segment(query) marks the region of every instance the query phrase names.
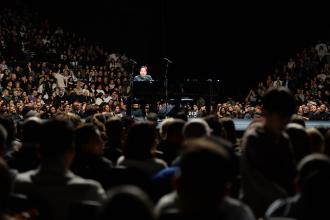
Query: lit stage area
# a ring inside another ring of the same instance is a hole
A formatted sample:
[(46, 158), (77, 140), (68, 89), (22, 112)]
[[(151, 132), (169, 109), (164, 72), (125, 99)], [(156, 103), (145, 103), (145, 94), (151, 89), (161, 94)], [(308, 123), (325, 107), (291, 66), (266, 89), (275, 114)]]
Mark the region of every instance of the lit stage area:
[[(237, 133), (238, 133), (240, 137), (252, 120), (242, 119), (233, 119)], [(330, 127), (330, 121), (318, 121), (313, 120), (309, 121), (305, 121), (306, 127), (306, 128), (317, 127)], [(134, 119), (138, 121), (143, 121), (147, 119), (140, 117)], [(162, 120), (160, 120), (159, 119), (157, 128), (159, 128), (160, 124), (161, 124)], [(191, 118), (187, 119), (190, 120), (191, 120)]]
[[(233, 119), (234, 121), (235, 126), (237, 131), (244, 131), (249, 124), (250, 124), (251, 120), (241, 119)], [(315, 127), (330, 127), (330, 121), (316, 121), (312, 120), (314, 121), (305, 121), (306, 125), (306, 128)]]

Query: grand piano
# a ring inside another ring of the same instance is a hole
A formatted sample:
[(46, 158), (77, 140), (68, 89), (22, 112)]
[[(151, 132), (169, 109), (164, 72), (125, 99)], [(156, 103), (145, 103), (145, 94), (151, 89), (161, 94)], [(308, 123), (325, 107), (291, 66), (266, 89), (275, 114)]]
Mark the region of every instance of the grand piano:
[[(178, 96), (183, 97), (190, 97), (194, 98), (201, 97), (213, 97), (215, 98), (223, 94), (223, 88), (221, 80), (199, 80), (193, 79), (195, 80), (191, 80), (179, 81), (180, 80), (173, 81), (169, 81), (167, 89), (168, 98), (174, 98)], [(150, 81), (133, 81), (133, 96), (137, 98), (155, 99), (159, 100), (160, 99), (164, 99), (166, 95), (166, 90), (164, 81), (156, 80)]]

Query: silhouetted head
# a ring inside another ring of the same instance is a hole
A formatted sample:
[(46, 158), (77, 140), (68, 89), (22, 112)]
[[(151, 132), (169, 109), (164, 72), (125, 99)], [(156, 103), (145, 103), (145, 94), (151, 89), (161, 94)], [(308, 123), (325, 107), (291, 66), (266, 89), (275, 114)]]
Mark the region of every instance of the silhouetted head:
[(125, 158), (130, 159), (141, 160), (145, 160), (153, 157), (153, 153), (156, 143), (156, 131), (155, 126), (153, 123), (147, 122), (138, 122), (131, 126), (131, 128), (129, 129), (125, 145), (123, 151)]
[(291, 123), (296, 123), (302, 125), (305, 129), (306, 125), (305, 120), (302, 116), (295, 114), (293, 115), (292, 115), (291, 119)]
[(177, 189), (179, 196), (181, 212), (186, 213), (192, 213), (201, 214), (206, 213), (211, 214), (219, 208), (219, 205), (223, 198), (226, 189), (226, 185), (230, 180), (232, 170), (228, 167), (231, 167), (231, 159), (228, 150), (218, 142), (213, 140), (209, 137), (205, 137), (206, 138), (190, 139), (185, 144), (186, 151), (183, 154), (179, 164), (180, 170), (177, 182)]
[(312, 174), (316, 172), (322, 171), (326, 171), (330, 169), (330, 161), (328, 156), (318, 153), (314, 153), (304, 157), (298, 164), (297, 166), (298, 176), (298, 184), (300, 184), (302, 188), (305, 183), (306, 179)]
[(14, 121), (11, 118), (4, 115), (0, 115), (0, 125), (1, 125), (6, 129), (7, 135), (7, 141), (6, 143), (7, 147), (11, 145), (11, 143), (15, 138), (16, 133), (16, 129)]
[(0, 124), (0, 157), (2, 157), (4, 155), (7, 144), (7, 135), (8, 137), (6, 129)]
[(11, 176), (7, 166), (4, 160), (0, 157), (0, 215), (5, 211), (6, 211), (7, 206), (10, 193), (11, 193), (11, 184), (12, 184), (11, 180)]
[(226, 133), (226, 139), (232, 143), (232, 144), (236, 144), (237, 140), (236, 130), (235, 125), (233, 119), (224, 117), (226, 118), (221, 118), (220, 121), (222, 124)]
[(100, 216), (100, 220), (109, 220), (107, 219), (116, 220), (128, 220), (135, 219), (152, 220), (156, 218), (153, 212), (153, 205), (147, 195), (140, 189), (134, 186), (120, 186), (122, 187), (114, 188), (109, 191), (108, 198), (101, 209)]
[(187, 122), (186, 123), (183, 128), (183, 134), (186, 139), (189, 138), (197, 138), (201, 137), (208, 136), (210, 135), (212, 131), (206, 121), (202, 119), (193, 119)]
[(92, 124), (85, 124), (81, 126), (79, 126), (76, 130), (76, 143), (76, 151), (80, 153), (85, 153), (97, 155), (102, 155), (103, 153), (104, 147), (104, 143), (102, 139), (101, 134), (97, 127)]
[(153, 112), (149, 112), (146, 116), (146, 119), (151, 122), (156, 123), (158, 122), (158, 115), (157, 114)]
[(212, 130), (212, 135), (219, 137), (223, 137), (223, 139), (226, 135), (225, 136), (225, 131), (223, 125), (220, 121), (216, 115), (209, 115), (205, 117), (204, 118), (204, 119)]
[(325, 137), (325, 143), (324, 148), (325, 146), (324, 150), (324, 153), (328, 156), (330, 156), (330, 129), (326, 132)]
[(302, 125), (295, 123), (289, 123), (286, 127), (285, 132), (289, 135), (293, 149), (294, 153), (295, 160), (297, 163), (304, 157), (311, 153), (312, 153), (310, 145), (310, 143), (308, 135), (305, 129)]
[(123, 134), (123, 124), (121, 120), (116, 118), (112, 118), (108, 120), (107, 120), (105, 124), (106, 133), (108, 137), (109, 138), (111, 139), (117, 137), (117, 138), (121, 138)]
[(188, 117), (186, 113), (181, 111), (177, 113), (174, 117), (175, 118), (184, 120), (186, 123), (188, 121)]
[(61, 120), (66, 120), (70, 121), (73, 125), (75, 127), (76, 127), (82, 123), (80, 117), (77, 115), (73, 113), (69, 113), (71, 112), (67, 113), (60, 113), (55, 116), (56, 119)]
[(324, 155), (320, 154), (313, 154), (304, 158), (301, 162), (298, 167), (299, 173), (299, 177), (301, 189), (301, 198), (298, 203), (298, 219), (306, 220), (309, 219), (329, 219), (330, 217), (329, 211), (330, 183), (330, 161), (328, 157)]
[(42, 123), (42, 121), (40, 118), (33, 116), (34, 117), (30, 117), (25, 120), (22, 126), (22, 139), (23, 143), (28, 143), (39, 144), (40, 140), (40, 135)]
[(164, 119), (160, 124), (159, 129), (159, 134), (161, 139), (165, 140), (167, 136), (167, 129), (169, 124), (173, 121), (174, 121), (174, 118), (168, 118)]
[(294, 97), (288, 89), (284, 87), (278, 88), (272, 88), (267, 91), (263, 97), (262, 101), (263, 105), (263, 113), (266, 119), (266, 125), (270, 130), (274, 132), (278, 132), (282, 131), (290, 120), (292, 115), (296, 112), (296, 105)]
[(306, 131), (308, 135), (310, 144), (311, 150), (313, 153), (323, 153), (324, 151), (324, 142), (325, 144), (324, 138), (322, 134), (318, 129), (314, 128), (307, 128)]
[(66, 153), (74, 151), (74, 140), (75, 140), (73, 124), (68, 120), (52, 119), (42, 124), (40, 135), (41, 135), (40, 142), (40, 151), (41, 157), (43, 162), (60, 159), (64, 157)]
[(169, 123), (167, 127), (167, 130), (166, 139), (172, 142), (174, 142), (178, 144), (181, 144), (183, 141), (183, 133), (182, 131), (185, 123), (183, 120), (179, 119), (175, 119)]

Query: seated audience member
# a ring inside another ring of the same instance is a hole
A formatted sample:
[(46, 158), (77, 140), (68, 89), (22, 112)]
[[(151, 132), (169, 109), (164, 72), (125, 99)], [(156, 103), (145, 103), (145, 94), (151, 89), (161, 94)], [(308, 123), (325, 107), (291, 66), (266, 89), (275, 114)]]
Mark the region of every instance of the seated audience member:
[(324, 151), (324, 142), (325, 144), (324, 138), (322, 134), (318, 129), (314, 128), (307, 128), (306, 130), (309, 140), (311, 148), (312, 153), (323, 153)]
[(242, 152), (241, 172), (242, 178), (242, 200), (251, 207), (257, 218), (262, 217), (270, 204), (275, 200), (293, 194), (293, 185), (295, 174), (295, 166), (292, 148), (289, 138), (283, 131), (289, 122), (292, 115), (295, 111), (295, 102), (291, 93), (285, 88), (272, 88), (266, 92), (263, 98), (263, 109), (264, 121), (261, 126), (257, 126), (246, 131), (241, 144)]
[(177, 170), (177, 163), (179, 159), (182, 149), (182, 145), (184, 140), (183, 138), (182, 129), (185, 123), (182, 119), (173, 119), (167, 126), (165, 139), (158, 145), (158, 149), (163, 152), (162, 158), (166, 161), (169, 167), (163, 169), (155, 174), (152, 179), (152, 197), (154, 201), (158, 201), (159, 198), (164, 195), (171, 192), (173, 189), (173, 181), (175, 174)]
[(324, 138), (325, 138), (324, 150), (324, 154), (325, 154), (330, 157), (330, 128), (326, 133)]
[(42, 124), (42, 119), (33, 116), (26, 119), (22, 126), (22, 145), (20, 149), (12, 155), (12, 159), (8, 163), (11, 168), (15, 169), (19, 172), (25, 172), (32, 169), (36, 169), (40, 163), (39, 158), (38, 151), (40, 140), (40, 131)]
[(38, 169), (29, 171), (18, 175), (14, 184), (14, 192), (24, 194), (40, 203), (43, 209), (42, 215), (47, 219), (68, 219), (68, 208), (74, 204), (86, 200), (101, 202), (104, 200), (105, 196), (104, 190), (98, 182), (91, 180), (84, 179), (73, 174), (69, 168), (73, 160), (74, 154), (74, 142), (75, 138), (73, 126), (71, 122), (55, 119), (51, 119), (41, 126), (40, 138), (40, 150), (41, 164)]
[(79, 116), (72, 113), (63, 113), (65, 112), (58, 114), (54, 117), (57, 119), (62, 120), (68, 120), (72, 123), (75, 128), (82, 124), (80, 117)]
[(208, 124), (207, 123), (204, 119), (196, 118), (197, 119), (192, 119), (185, 123), (184, 127), (183, 128), (183, 135), (185, 139), (193, 138), (197, 138), (206, 136), (210, 136), (212, 131)]
[(4, 156), (7, 144), (7, 137), (8, 135), (6, 130), (0, 123), (0, 158), (2, 158)]
[(186, 122), (188, 121), (188, 117), (186, 113), (182, 111), (181, 111), (174, 115), (174, 118), (179, 119), (181, 119)]
[(181, 216), (174, 219), (254, 219), (252, 212), (247, 206), (237, 200), (227, 196), (229, 183), (231, 178), (231, 158), (230, 154), (226, 148), (213, 139), (205, 137), (201, 138), (188, 140), (185, 144), (186, 151), (183, 154), (179, 165), (179, 169), (176, 181), (176, 189), (173, 193), (168, 194), (161, 198), (156, 207), (156, 215), (161, 219), (166, 219), (167, 216), (172, 215)]
[(168, 125), (175, 119), (173, 118), (168, 118), (164, 119), (160, 124), (159, 127), (159, 135), (161, 139), (161, 140), (165, 140), (166, 138)]
[(330, 215), (329, 210), (330, 206), (328, 200), (330, 196), (330, 159), (325, 155), (314, 153), (303, 158), (298, 165), (298, 176), (296, 184), (297, 193), (294, 196), (289, 198), (276, 200), (268, 209), (266, 213), (266, 219), (273, 217), (289, 218), (302, 220), (323, 219), (329, 219)]
[[(0, 159), (3, 160), (4, 153), (7, 145), (7, 139), (8, 135), (6, 130), (0, 123)], [(10, 179), (11, 183), (12, 184), (18, 173), (17, 170), (13, 169), (10, 168), (4, 160), (3, 165), (5, 167), (9, 170)]]
[(136, 118), (142, 118), (144, 115), (142, 110), (140, 104), (136, 103), (134, 103), (132, 107), (131, 114), (133, 116)]
[(80, 202), (70, 206), (68, 214), (68, 220), (75, 220), (77, 219), (82, 220), (86, 220), (97, 219), (100, 209), (100, 208), (102, 204), (94, 201), (85, 200), (85, 201)]
[[(166, 122), (167, 125), (162, 124), (160, 127), (160, 135), (162, 139), (160, 143), (158, 145), (158, 150), (162, 152), (162, 157), (168, 165), (171, 165), (172, 163), (178, 155), (180, 149), (183, 142), (183, 138), (182, 129), (185, 123), (183, 120), (179, 119), (170, 119), (172, 120)], [(163, 121), (168, 120), (167, 118)]]
[(107, 219), (116, 220), (129, 220), (133, 218), (137, 219), (150, 220), (154, 220), (155, 218), (153, 208), (153, 204), (145, 193), (140, 189), (134, 186), (128, 185), (124, 186), (111, 189), (108, 194), (108, 198), (101, 209), (99, 219), (102, 220), (109, 220)]
[(154, 112), (148, 112), (146, 115), (146, 120), (147, 120), (156, 124), (157, 124), (158, 120), (158, 115)]
[[(0, 157), (0, 219), (6, 219), (5, 216), (7, 212), (9, 207), (8, 206), (9, 196), (11, 192), (11, 187), (12, 183), (11, 179), (11, 175), (6, 164), (4, 160)], [(0, 140), (1, 142), (1, 138)]]
[(291, 123), (296, 123), (302, 125), (305, 129), (306, 125), (305, 120), (302, 116), (295, 114), (291, 117)]
[(17, 152), (21, 145), (17, 140), (15, 136), (16, 136), (16, 127), (14, 121), (7, 115), (1, 115), (0, 113), (0, 123), (6, 131), (7, 133), (6, 146), (5, 151), (3, 157), (6, 160), (4, 161), (8, 161), (12, 159), (12, 155), (16, 152)]
[(107, 140), (105, 144), (104, 155), (106, 157), (112, 161), (115, 165), (120, 156), (122, 156), (123, 144), (124, 127), (123, 123), (120, 119), (116, 118), (112, 118), (105, 122), (105, 129), (107, 137)]
[(209, 115), (203, 118), (207, 123), (211, 129), (211, 134), (218, 137), (226, 138), (226, 133), (225, 129), (223, 125), (220, 121), (218, 117), (215, 115)]
[(76, 153), (75, 157), (71, 166), (71, 170), (76, 174), (84, 178), (91, 179), (95, 180), (101, 183), (104, 188), (107, 188), (108, 183), (109, 179), (109, 174), (111, 171), (112, 166), (112, 162), (104, 157), (103, 156), (104, 143), (101, 137), (100, 131), (92, 124), (84, 124), (76, 129), (76, 143), (75, 141), (76, 149)]
[(301, 159), (306, 156), (312, 153), (311, 148), (310, 141), (307, 133), (305, 129), (302, 125), (295, 123), (290, 122), (286, 127), (285, 131), (288, 135), (290, 139), (292, 145), (295, 161), (298, 164)]
[(155, 127), (152, 123), (146, 122), (140, 122), (135, 124), (129, 129), (125, 145), (123, 151), (123, 156), (119, 158), (117, 164), (130, 168), (136, 168), (144, 172), (151, 177), (160, 170), (168, 166), (167, 165), (166, 162), (162, 160), (155, 157), (156, 145), (156, 132)]
[(235, 126), (233, 119), (225, 117), (223, 118), (221, 118), (220, 121), (225, 131), (226, 135), (226, 139), (232, 143), (234, 148), (237, 147), (237, 138)]

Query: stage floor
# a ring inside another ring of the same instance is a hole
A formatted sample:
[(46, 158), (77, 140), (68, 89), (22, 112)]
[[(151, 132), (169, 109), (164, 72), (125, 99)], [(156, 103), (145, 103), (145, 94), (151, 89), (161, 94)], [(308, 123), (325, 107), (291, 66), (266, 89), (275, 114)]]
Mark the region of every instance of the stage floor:
[[(233, 119), (235, 125), (236, 131), (240, 133), (244, 132), (247, 127), (251, 122), (253, 120), (241, 119)], [(310, 121), (305, 121), (306, 125), (306, 128), (315, 127), (329, 127), (330, 129), (330, 121), (316, 121), (312, 120)], [(138, 118), (136, 119), (141, 121), (146, 120), (142, 118), (138, 119)], [(157, 129), (159, 126), (162, 120), (161, 119), (158, 123)]]
[[(244, 131), (249, 124), (250, 124), (251, 120), (239, 119), (234, 119), (234, 123), (237, 131)], [(306, 128), (315, 127), (330, 127), (330, 121), (305, 121), (306, 125)]]

